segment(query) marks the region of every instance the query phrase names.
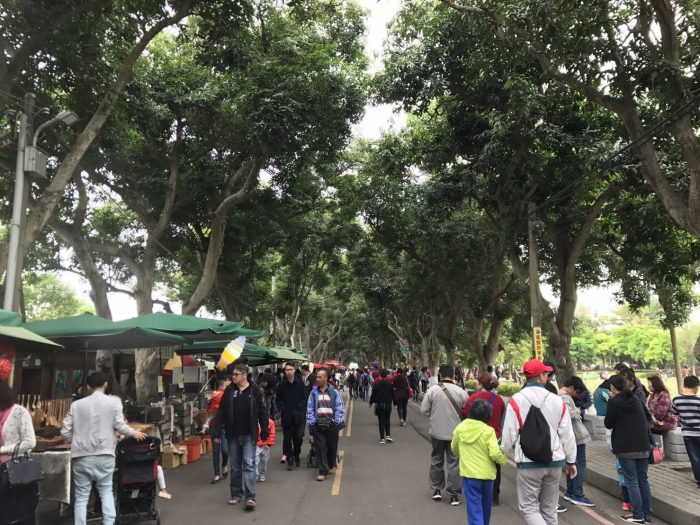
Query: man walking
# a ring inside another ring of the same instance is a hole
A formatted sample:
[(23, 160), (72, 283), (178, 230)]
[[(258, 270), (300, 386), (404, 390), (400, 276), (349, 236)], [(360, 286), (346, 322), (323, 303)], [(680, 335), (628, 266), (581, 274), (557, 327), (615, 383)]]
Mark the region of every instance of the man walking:
[(316, 385), (309, 396), (307, 408), (307, 416), (310, 432), (313, 437), (315, 451), (318, 459), (319, 469), (317, 481), (324, 481), (329, 474), (335, 474), (336, 466), (339, 431), (345, 426), (345, 410), (342, 398), (339, 392), (328, 383), (329, 373), (327, 369), (320, 369), (316, 375)]
[(232, 383), (224, 393), (217, 418), (216, 431), (224, 434), (215, 436), (228, 440), (231, 467), (230, 490), (231, 494), (230, 505), (238, 505), (245, 497), (245, 508), (251, 511), (256, 509), (256, 474), (255, 457), (258, 438), (266, 442), (270, 432), (268, 414), (265, 404), (263, 394), (259, 388), (248, 381), (247, 365), (235, 364), (231, 373)]
[(569, 413), (562, 399), (546, 390), (545, 385), (553, 369), (535, 358), (524, 363), (523, 371), (528, 380), (525, 387), (511, 398), (507, 407), (503, 426), (501, 448), (507, 453), (514, 448), (517, 467), (516, 483), (520, 513), (528, 525), (554, 525), (558, 523), (557, 514), (559, 487), (562, 467), (572, 479), (576, 476), (576, 441)]
[(306, 396), (304, 383), (296, 374), (296, 366), (291, 362), (287, 362), (284, 367), (285, 378), (278, 386), (276, 395), (277, 405), (281, 414), (281, 422), (284, 434), (282, 460), (287, 462), (287, 470), (291, 471), (294, 467), (300, 468), (300, 456), (305, 427)]
[(86, 381), (91, 394), (72, 403), (62, 425), (61, 434), (71, 445), (72, 471), (75, 490), (74, 513), (74, 525), (82, 525), (86, 524), (87, 505), (93, 481), (100, 496), (104, 525), (113, 525), (116, 515), (112, 485), (115, 466), (115, 456), (117, 441), (117, 433), (140, 441), (146, 438), (145, 434), (134, 430), (126, 424), (120, 398), (106, 395), (105, 391), (108, 385), (106, 375), (98, 371), (89, 375)]
[[(458, 459), (452, 454), (451, 443), (455, 427), (461, 422), (461, 413), (466, 403), (467, 398), (464, 390), (454, 383), (454, 368), (450, 365), (440, 365), (439, 372), (442, 382), (432, 386), (426, 391), (421, 406), (422, 414), (430, 418), (430, 427), (429, 431), (432, 446), (430, 472), (430, 487), (433, 492), (432, 499), (439, 502), (442, 498), (442, 491), (446, 486), (451, 505), (455, 506), (459, 505), (459, 495), (461, 491), (461, 482)], [(445, 465), (447, 469), (447, 483), (445, 483)]]

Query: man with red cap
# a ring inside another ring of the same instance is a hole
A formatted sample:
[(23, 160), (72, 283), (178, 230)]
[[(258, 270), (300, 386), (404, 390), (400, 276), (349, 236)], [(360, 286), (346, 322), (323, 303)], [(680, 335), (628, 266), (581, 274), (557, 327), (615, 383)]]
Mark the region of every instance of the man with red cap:
[[(561, 398), (547, 391), (544, 387), (552, 368), (534, 358), (524, 364), (523, 371), (528, 380), (525, 387), (511, 398), (506, 409), (503, 427), (501, 448), (507, 453), (514, 449), (514, 458), (517, 464), (516, 484), (520, 511), (527, 525), (556, 525), (558, 521), (557, 514), (559, 486), (562, 469), (572, 478), (576, 476), (576, 442), (570, 416)], [(549, 433), (549, 440), (541, 439)], [(532, 434), (536, 429), (537, 435)]]

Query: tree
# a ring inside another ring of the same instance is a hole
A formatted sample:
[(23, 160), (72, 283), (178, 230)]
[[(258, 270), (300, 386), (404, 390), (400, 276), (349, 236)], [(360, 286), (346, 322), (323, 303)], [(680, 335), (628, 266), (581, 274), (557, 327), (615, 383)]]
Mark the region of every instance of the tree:
[(47, 320), (79, 315), (87, 312), (94, 313), (93, 307), (85, 301), (77, 297), (74, 291), (54, 274), (46, 273), (34, 273), (27, 276), (26, 284), (23, 289), (23, 300), (27, 321)]

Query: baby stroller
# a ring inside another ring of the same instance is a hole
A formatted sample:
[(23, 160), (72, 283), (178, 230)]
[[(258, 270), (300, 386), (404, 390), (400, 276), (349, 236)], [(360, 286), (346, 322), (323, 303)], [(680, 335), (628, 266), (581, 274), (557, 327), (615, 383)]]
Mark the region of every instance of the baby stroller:
[(124, 518), (136, 518), (140, 521), (150, 521), (155, 520), (156, 525), (160, 525), (160, 513), (156, 506), (157, 482), (157, 467), (159, 462), (161, 441), (157, 438), (149, 437), (140, 442), (128, 438), (121, 441), (117, 446), (116, 459), (117, 474), (116, 493), (116, 523), (124, 523)]
[[(313, 436), (309, 436), (309, 440), (310, 446), (309, 453), (307, 459), (307, 468), (318, 468), (319, 465), (318, 460), (318, 456), (316, 452)], [(340, 463), (341, 459), (339, 453), (336, 456), (336, 464)]]

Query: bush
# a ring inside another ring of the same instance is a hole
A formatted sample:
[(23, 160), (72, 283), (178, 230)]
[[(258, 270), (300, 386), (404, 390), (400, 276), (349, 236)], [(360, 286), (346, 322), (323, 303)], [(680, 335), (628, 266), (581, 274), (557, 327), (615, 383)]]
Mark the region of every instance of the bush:
[(477, 385), (477, 381), (475, 380), (468, 380), (466, 381), (465, 382), (465, 388), (468, 389), (472, 390), (476, 389)]
[(510, 397), (521, 390), (522, 385), (515, 383), (511, 383), (499, 382), (498, 393), (501, 395)]

